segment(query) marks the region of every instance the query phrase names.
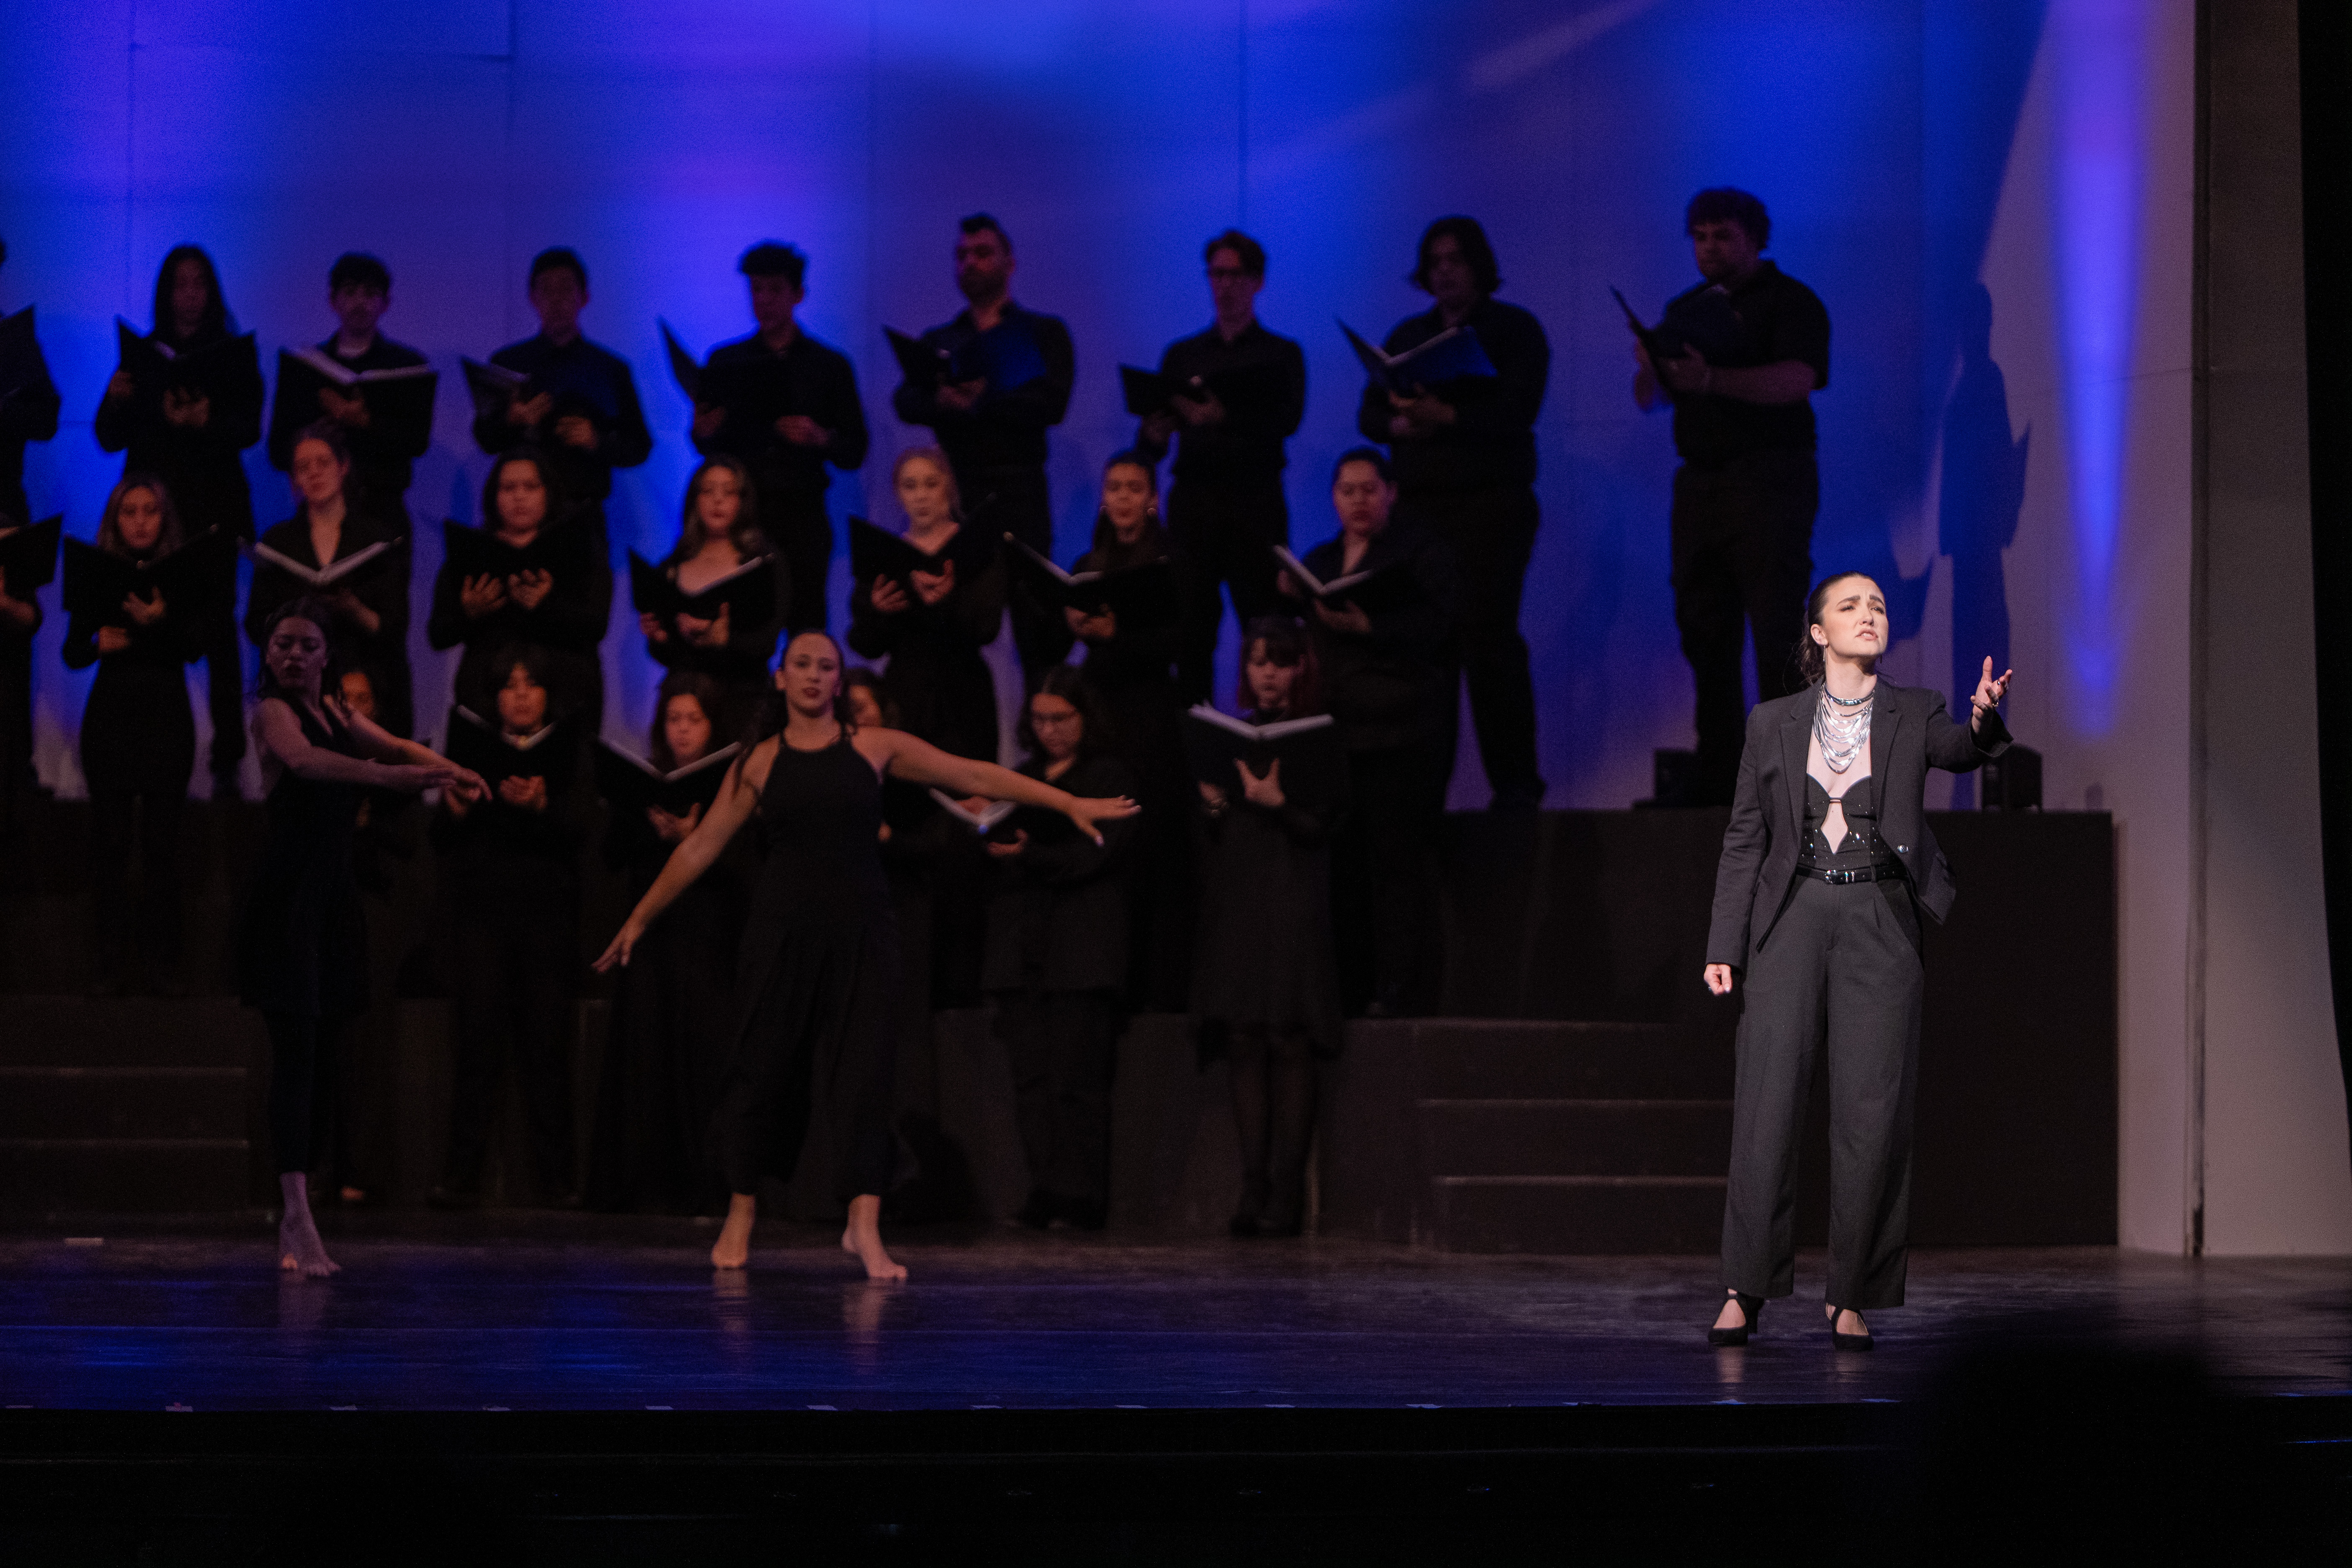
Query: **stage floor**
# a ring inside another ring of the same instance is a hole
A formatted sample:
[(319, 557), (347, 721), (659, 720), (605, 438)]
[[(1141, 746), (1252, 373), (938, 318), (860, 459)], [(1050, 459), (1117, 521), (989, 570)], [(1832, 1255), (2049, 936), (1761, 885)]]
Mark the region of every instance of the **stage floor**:
[(1909, 1400), (1977, 1336), (2008, 1327), (2065, 1347), (2192, 1352), (2223, 1395), (2339, 1394), (2352, 1388), (2352, 1259), (2185, 1260), (2095, 1248), (1915, 1253), (1908, 1307), (1873, 1315), (1881, 1348), (1872, 1356), (1834, 1353), (1820, 1323), (1820, 1257), (1802, 1259), (1798, 1298), (1772, 1305), (1759, 1341), (1743, 1352), (1709, 1351), (1700, 1334), (1715, 1292), (1709, 1259), (1460, 1257), (1351, 1242), (1170, 1244), (1007, 1232), (901, 1232), (897, 1249), (913, 1279), (897, 1287), (866, 1283), (824, 1230), (767, 1226), (749, 1271), (719, 1275), (703, 1259), (713, 1230), (691, 1222), (506, 1215), (369, 1215), (331, 1222), (342, 1276), (320, 1283), (275, 1274), (267, 1228), (108, 1237), (97, 1247), (23, 1233), (0, 1238), (0, 1403), (13, 1408), (234, 1411), (1225, 1409), (1805, 1404)]

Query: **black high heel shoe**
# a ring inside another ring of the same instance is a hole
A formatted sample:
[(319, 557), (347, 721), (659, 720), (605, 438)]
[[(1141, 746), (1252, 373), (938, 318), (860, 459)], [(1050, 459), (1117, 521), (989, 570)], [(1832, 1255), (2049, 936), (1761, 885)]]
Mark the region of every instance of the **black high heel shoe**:
[(1845, 1310), (1832, 1306), (1829, 1310), (1829, 1328), (1834, 1349), (1843, 1352), (1869, 1352), (1874, 1349), (1874, 1338), (1867, 1332), (1856, 1336), (1839, 1332), (1835, 1325)]
[(1724, 1348), (1745, 1346), (1757, 1328), (1764, 1303), (1762, 1299), (1732, 1290), (1727, 1292), (1728, 1298), (1738, 1304), (1745, 1321), (1737, 1328), (1710, 1327), (1707, 1331), (1707, 1342), (1712, 1347)]

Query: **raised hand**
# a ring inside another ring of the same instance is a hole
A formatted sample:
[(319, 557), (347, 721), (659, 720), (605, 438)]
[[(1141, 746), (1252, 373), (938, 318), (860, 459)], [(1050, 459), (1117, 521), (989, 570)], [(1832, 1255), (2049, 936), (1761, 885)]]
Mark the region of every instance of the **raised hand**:
[(1279, 781), (1280, 761), (1276, 758), (1270, 761), (1267, 772), (1262, 776), (1252, 773), (1245, 764), (1236, 758), (1234, 764), (1242, 781), (1244, 798), (1254, 805), (1269, 809), (1280, 809), (1287, 801)]
[(2007, 695), (2014, 670), (2005, 670), (1996, 679), (1993, 674), (1993, 661), (1989, 655), (1983, 661), (1979, 682), (1971, 699), (1971, 728), (1979, 724), (1984, 714), (1996, 709)]
[(121, 608), (140, 626), (152, 626), (163, 620), (167, 612), (164, 599), (159, 590), (154, 590), (148, 598), (142, 599), (134, 595), (126, 596)]
[(552, 591), (553, 582), (551, 574), (542, 569), (513, 574), (507, 581), (506, 588), (515, 603), (525, 611), (535, 611)]
[(950, 595), (956, 586), (955, 563), (951, 560), (942, 563), (940, 573), (930, 574), (919, 571), (910, 573), (910, 582), (917, 595), (926, 605), (936, 605)]
[(893, 615), (906, 613), (912, 605), (906, 593), (898, 584), (887, 577), (877, 577), (871, 589), (869, 601), (872, 608), (878, 614)]
[(460, 598), (461, 609), (469, 619), (482, 618), (503, 607), (507, 601), (507, 588), (503, 581), (494, 576), (484, 574), (465, 579), (461, 584)]

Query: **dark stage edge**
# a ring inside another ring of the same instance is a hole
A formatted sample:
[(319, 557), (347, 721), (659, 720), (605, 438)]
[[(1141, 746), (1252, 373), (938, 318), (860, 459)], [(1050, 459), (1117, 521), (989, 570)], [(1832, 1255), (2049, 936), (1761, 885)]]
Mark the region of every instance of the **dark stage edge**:
[(2183, 1260), (2089, 1248), (1918, 1253), (1907, 1308), (1874, 1315), (1882, 1347), (1869, 1356), (1833, 1352), (1818, 1323), (1818, 1256), (1746, 1351), (1709, 1351), (1700, 1340), (1715, 1285), (1708, 1259), (1477, 1257), (1338, 1241), (1160, 1244), (983, 1231), (903, 1233), (908, 1285), (867, 1285), (817, 1228), (772, 1226), (743, 1275), (717, 1277), (701, 1259), (712, 1231), (690, 1222), (488, 1214), (332, 1220), (343, 1276), (324, 1284), (276, 1277), (266, 1227), (109, 1235), (99, 1247), (18, 1233), (0, 1245), (0, 1547), (18, 1562), (313, 1562), (318, 1522), (371, 1522), (341, 1561), (407, 1561), (461, 1538), (509, 1562), (782, 1561), (787, 1541), (850, 1561), (971, 1561), (982, 1550), (1097, 1562), (1654, 1561), (1665, 1547), (1737, 1550), (1759, 1523), (1801, 1531), (1808, 1561), (1890, 1561), (1883, 1534), (1940, 1507), (1938, 1446), (2028, 1465), (2005, 1508), (2023, 1510), (2050, 1474), (2036, 1444), (2062, 1451), (2074, 1518), (2098, 1518), (2099, 1454), (2124, 1444), (2115, 1487), (2179, 1494), (2139, 1518), (2175, 1518), (2187, 1497), (2263, 1520), (2267, 1561), (2325, 1560), (2352, 1542), (2352, 1260)]

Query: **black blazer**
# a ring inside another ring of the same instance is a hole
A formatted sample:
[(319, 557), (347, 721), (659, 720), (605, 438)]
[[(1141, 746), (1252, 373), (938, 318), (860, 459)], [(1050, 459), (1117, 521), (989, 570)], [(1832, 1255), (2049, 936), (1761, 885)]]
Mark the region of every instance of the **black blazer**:
[[(1800, 692), (1757, 705), (1749, 714), (1735, 801), (1721, 855), (1706, 961), (1743, 970), (1768, 938), (1793, 887), (1805, 826), (1807, 752), (1818, 689), (1811, 685)], [(1957, 893), (1948, 864), (1925, 822), (1923, 801), (1927, 768), (1967, 773), (2006, 750), (2011, 741), (1997, 712), (1987, 713), (1980, 736), (1948, 715), (1942, 692), (1898, 686), (1880, 677), (1869, 748), (1880, 833), (1904, 863), (1921, 908), (1939, 924), (1948, 915)]]

